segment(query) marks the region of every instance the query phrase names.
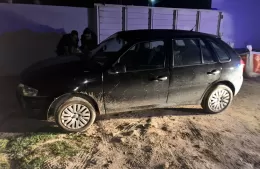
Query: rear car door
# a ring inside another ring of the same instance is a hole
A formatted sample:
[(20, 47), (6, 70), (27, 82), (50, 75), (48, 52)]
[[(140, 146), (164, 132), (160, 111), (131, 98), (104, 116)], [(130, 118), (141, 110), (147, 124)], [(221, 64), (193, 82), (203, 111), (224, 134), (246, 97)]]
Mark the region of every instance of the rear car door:
[(198, 38), (177, 38), (172, 40), (172, 62), (170, 70), (170, 76), (169, 95), (167, 103), (169, 104), (176, 105), (195, 104), (199, 104), (202, 97), (204, 93), (210, 85), (216, 81), (220, 78), (222, 68), (220, 63), (217, 60), (215, 55), (210, 46), (207, 42), (202, 39)]
[(155, 105), (166, 104), (169, 82), (169, 70), (167, 66), (166, 68), (167, 62), (165, 48), (166, 42), (162, 40), (152, 41), (138, 43), (133, 46), (127, 52), (121, 56), (116, 65), (125, 66), (126, 69), (125, 72), (113, 72), (109, 71), (106, 73), (104, 73), (104, 88), (104, 95), (105, 105), (107, 113), (118, 112), (125, 111), (144, 106), (151, 106)]

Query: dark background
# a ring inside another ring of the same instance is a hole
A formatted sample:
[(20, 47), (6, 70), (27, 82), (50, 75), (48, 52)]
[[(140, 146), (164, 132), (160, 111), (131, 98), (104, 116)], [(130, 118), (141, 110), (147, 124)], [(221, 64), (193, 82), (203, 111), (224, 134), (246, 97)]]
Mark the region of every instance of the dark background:
[(95, 0), (96, 3), (100, 3), (117, 4), (130, 5), (147, 6), (149, 3), (149, 6), (164, 7), (184, 8), (201, 9), (211, 9), (212, 0), (154, 0), (153, 4), (148, 0)]
[(94, 7), (94, 3), (114, 4), (131, 5), (141, 6), (145, 6), (166, 7), (182, 8), (201, 9), (211, 9), (212, 0), (154, 0), (154, 2), (152, 5), (151, 1), (147, 0), (0, 0), (0, 2), (4, 3), (8, 3), (29, 4), (35, 4), (46, 5), (63, 6), (84, 7), (90, 7), (88, 8)]
[(22, 4), (31, 4), (44, 5), (61, 6), (81, 7), (86, 7), (90, 8), (94, 7), (94, 1), (96, 0), (0, 0), (0, 2), (5, 3)]

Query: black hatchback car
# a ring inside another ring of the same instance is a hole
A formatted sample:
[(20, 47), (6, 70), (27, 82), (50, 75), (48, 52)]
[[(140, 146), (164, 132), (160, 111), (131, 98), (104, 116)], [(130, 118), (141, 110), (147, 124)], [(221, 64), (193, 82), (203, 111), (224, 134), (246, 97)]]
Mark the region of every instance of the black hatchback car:
[(47, 120), (49, 115), (54, 115), (56, 122), (63, 130), (71, 132), (80, 132), (85, 130), (94, 122), (96, 117), (100, 115), (146, 108), (201, 104), (202, 108), (209, 113), (218, 113), (224, 111), (231, 103), (233, 98), (240, 90), (243, 80), (243, 64), (240, 57), (231, 47), (215, 36), (191, 31), (169, 30), (134, 30), (130, 31), (124, 31), (116, 33), (99, 44), (97, 48), (91, 51), (88, 56), (73, 56), (61, 58), (51, 58), (35, 64), (25, 70), (21, 75), (21, 81), (17, 89), (17, 96), (21, 104), (28, 116)]

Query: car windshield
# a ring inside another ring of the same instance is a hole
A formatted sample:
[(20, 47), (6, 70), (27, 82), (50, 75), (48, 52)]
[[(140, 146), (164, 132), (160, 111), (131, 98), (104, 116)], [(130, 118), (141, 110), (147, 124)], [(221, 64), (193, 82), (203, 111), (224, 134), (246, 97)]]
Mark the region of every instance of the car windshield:
[(98, 45), (97, 48), (93, 49), (90, 53), (91, 58), (95, 61), (102, 65), (108, 60), (111, 55), (115, 55), (115, 53), (119, 52), (127, 43), (127, 41), (123, 40), (124, 39), (118, 37), (117, 34), (115, 34), (111, 36)]

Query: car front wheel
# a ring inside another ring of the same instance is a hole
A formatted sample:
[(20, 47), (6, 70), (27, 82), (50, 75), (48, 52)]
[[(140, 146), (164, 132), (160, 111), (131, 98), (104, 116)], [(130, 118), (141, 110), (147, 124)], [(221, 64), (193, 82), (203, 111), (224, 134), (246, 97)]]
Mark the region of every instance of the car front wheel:
[(59, 105), (57, 110), (55, 113), (55, 120), (59, 127), (63, 129), (64, 131), (69, 132), (82, 132), (89, 128), (90, 124), (91, 126), (95, 120), (96, 116), (96, 113), (94, 107), (86, 100), (82, 98), (78, 97), (74, 97), (65, 101)]
[(203, 100), (202, 104), (201, 105), (204, 110), (209, 113), (218, 113), (222, 112), (227, 109), (230, 105), (233, 99), (233, 93), (231, 89), (227, 86), (223, 85), (219, 85), (213, 89), (208, 93)]

